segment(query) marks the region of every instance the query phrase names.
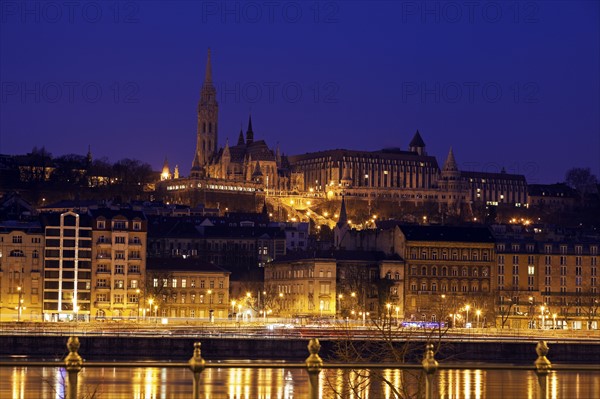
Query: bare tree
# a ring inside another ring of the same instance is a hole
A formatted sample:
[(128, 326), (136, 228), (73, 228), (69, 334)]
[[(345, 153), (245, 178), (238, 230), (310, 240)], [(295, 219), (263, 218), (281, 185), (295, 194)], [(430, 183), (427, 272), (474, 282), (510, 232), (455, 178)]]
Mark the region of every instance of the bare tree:
[[(402, 363), (421, 359), (424, 348), (424, 343), (433, 344), (436, 354), (442, 347), (442, 342), (448, 331), (448, 325), (439, 323), (437, 327), (408, 328), (390, 322), (392, 317), (389, 312), (380, 322), (371, 322), (369, 332), (373, 338), (369, 340), (359, 340), (353, 338), (356, 330), (346, 328), (342, 330), (346, 338), (338, 340), (334, 349), (334, 356), (337, 361), (345, 362), (376, 363), (388, 362)], [(399, 399), (424, 398), (425, 377), (422, 372), (417, 370), (393, 371), (400, 374), (397, 379), (392, 376), (389, 370), (375, 370), (353, 369), (351, 370), (338, 371), (336, 375), (328, 376), (326, 380), (331, 392), (329, 397), (337, 399), (352, 397), (359, 399), (370, 397), (383, 397), (383, 390), (387, 391), (391, 397)], [(435, 306), (441, 315), (448, 311), (447, 302), (440, 300)]]
[(598, 184), (598, 180), (596, 176), (592, 174), (590, 168), (573, 168), (568, 170), (565, 177), (565, 181), (568, 185), (577, 190), (580, 196), (581, 203), (583, 204), (588, 193), (592, 193), (596, 192), (596, 185)]

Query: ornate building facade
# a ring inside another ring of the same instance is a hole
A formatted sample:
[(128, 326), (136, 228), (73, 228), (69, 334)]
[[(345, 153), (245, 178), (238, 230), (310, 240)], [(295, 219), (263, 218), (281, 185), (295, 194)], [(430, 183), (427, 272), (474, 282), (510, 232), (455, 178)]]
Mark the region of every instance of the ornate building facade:
[[(236, 144), (231, 146), (228, 139), (223, 148), (218, 148), (219, 132), (219, 105), (217, 101), (217, 92), (212, 79), (211, 53), (209, 49), (204, 81), (201, 90), (197, 113), (196, 149), (189, 178), (176, 178), (177, 173), (171, 173), (166, 162), (161, 175), (162, 182), (157, 185), (159, 194), (175, 202), (190, 202), (189, 192), (223, 192), (275, 194), (304, 193), (331, 198), (341, 194), (359, 198), (376, 198), (411, 202), (417, 204), (428, 202), (446, 205), (450, 209), (457, 209), (466, 204), (527, 206), (527, 188), (525, 176), (516, 174), (460, 171), (451, 148), (443, 168), (439, 167), (435, 157), (427, 154), (425, 143), (419, 131), (415, 133), (406, 150), (391, 148), (374, 151), (362, 151), (343, 149), (328, 150), (287, 157), (277, 149), (271, 149), (264, 140), (256, 140), (250, 117), (245, 134), (240, 130)], [(212, 202), (204, 194), (203, 202)], [(216, 203), (220, 199), (211, 199)]]

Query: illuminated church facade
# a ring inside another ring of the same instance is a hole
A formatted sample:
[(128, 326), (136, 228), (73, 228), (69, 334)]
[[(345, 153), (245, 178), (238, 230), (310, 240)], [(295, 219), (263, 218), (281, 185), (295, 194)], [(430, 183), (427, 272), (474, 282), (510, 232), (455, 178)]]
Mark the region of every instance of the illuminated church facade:
[(419, 203), (429, 202), (442, 203), (454, 209), (464, 204), (481, 203), (487, 205), (507, 204), (517, 206), (527, 206), (527, 184), (524, 176), (502, 172), (496, 173), (460, 171), (451, 148), (441, 170), (435, 157), (427, 154), (425, 142), (418, 130), (405, 150), (391, 148), (378, 151), (359, 151), (342, 149), (328, 150), (292, 156), (283, 155), (278, 148), (274, 150), (263, 140), (256, 140), (250, 115), (245, 135), (241, 129), (234, 145), (227, 140), (224, 147), (218, 148), (219, 130), (219, 106), (217, 100), (217, 92), (212, 79), (211, 53), (209, 48), (204, 81), (201, 90), (197, 113), (196, 149), (189, 178), (175, 178), (166, 165), (161, 174), (166, 191), (174, 192), (193, 189), (246, 192), (257, 192), (267, 194), (320, 194), (328, 198), (334, 198), (343, 193), (348, 196), (386, 199)]

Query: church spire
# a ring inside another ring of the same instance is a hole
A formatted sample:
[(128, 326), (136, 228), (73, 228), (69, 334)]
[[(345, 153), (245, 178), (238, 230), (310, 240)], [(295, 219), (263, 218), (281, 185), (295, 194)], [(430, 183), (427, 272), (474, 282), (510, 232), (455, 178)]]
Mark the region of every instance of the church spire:
[(240, 127), (240, 131), (238, 140), (237, 145), (244, 145), (245, 141), (244, 138), (243, 129), (241, 125)]
[(246, 144), (250, 144), (253, 143), (253, 135), (252, 124), (251, 115), (249, 115), (249, 119), (248, 126), (246, 134)]
[(212, 84), (212, 76), (211, 57), (211, 51), (208, 47), (207, 60), (205, 75), (205, 79), (204, 83), (207, 84)]
[(348, 221), (347, 216), (345, 201), (345, 197), (343, 196), (342, 195), (342, 200), (340, 212), (339, 217), (337, 224), (337, 226), (341, 228), (342, 227), (346, 225)]

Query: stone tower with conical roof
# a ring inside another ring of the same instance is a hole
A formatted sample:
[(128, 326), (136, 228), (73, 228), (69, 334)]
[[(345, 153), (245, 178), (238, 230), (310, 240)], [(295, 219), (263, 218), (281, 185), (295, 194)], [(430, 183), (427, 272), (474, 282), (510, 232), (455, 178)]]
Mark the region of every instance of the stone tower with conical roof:
[(460, 172), (453, 153), (452, 147), (450, 147), (446, 160), (442, 169), (441, 174), (442, 178), (448, 180), (459, 180), (460, 176)]
[(414, 136), (409, 144), (409, 151), (414, 152), (415, 152), (420, 155), (426, 155), (425, 146), (426, 148), (426, 146), (418, 130), (417, 130)]
[(218, 141), (218, 104), (216, 98), (216, 89), (213, 84), (212, 77), (211, 54), (210, 47), (208, 50), (205, 77), (200, 94), (200, 99), (198, 104), (197, 125), (197, 145), (191, 173), (192, 177), (201, 177), (205, 174), (207, 166), (216, 152)]

